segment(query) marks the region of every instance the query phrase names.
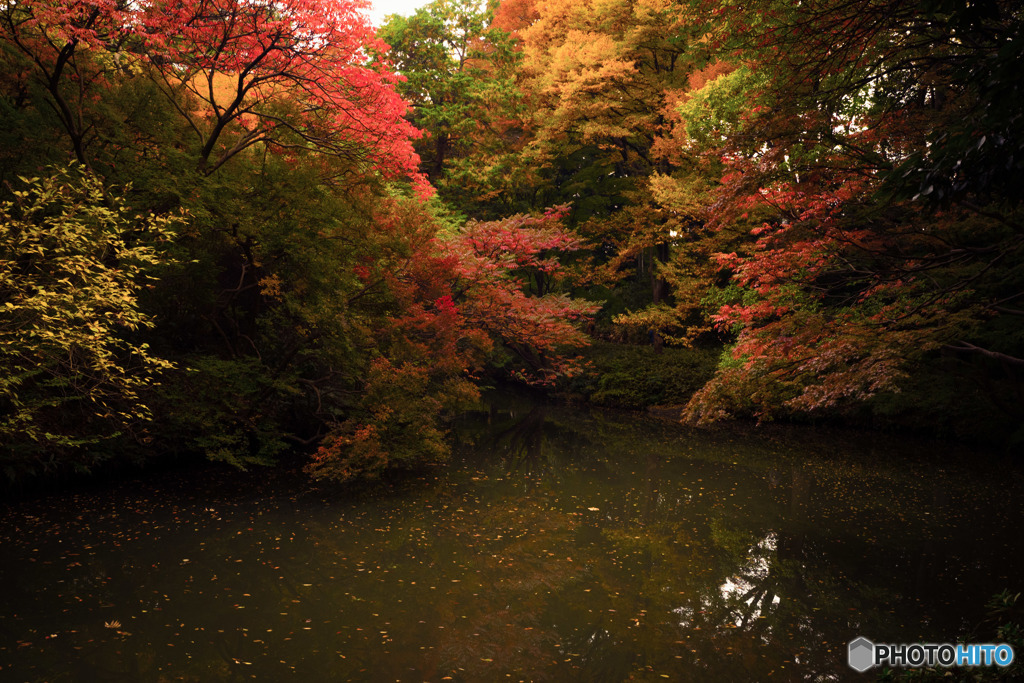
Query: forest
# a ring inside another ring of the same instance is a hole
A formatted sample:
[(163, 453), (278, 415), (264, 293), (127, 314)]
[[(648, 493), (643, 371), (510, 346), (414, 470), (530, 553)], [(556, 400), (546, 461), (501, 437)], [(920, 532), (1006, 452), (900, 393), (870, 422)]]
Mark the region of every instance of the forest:
[(476, 402), (483, 387), (515, 382), (575, 402), (644, 410), (701, 426), (727, 420), (827, 422), (1020, 448), (1024, 426), (1024, 7), (1008, 0), (747, 0), (436, 0), (414, 14), (371, 27), (361, 0), (4, 0), (0, 16), (0, 464), (8, 483), (204, 457), (244, 468), (300, 454), (311, 477), (340, 482), (445, 460), (447, 421)]

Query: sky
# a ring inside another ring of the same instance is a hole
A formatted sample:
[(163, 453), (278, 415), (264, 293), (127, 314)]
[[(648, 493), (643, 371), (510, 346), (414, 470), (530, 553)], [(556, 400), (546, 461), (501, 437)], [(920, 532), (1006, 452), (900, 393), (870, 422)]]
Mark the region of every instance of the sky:
[(407, 16), (413, 14), (417, 8), (421, 7), (428, 4), (429, 0), (371, 0), (372, 5), (369, 15), (371, 22), (374, 26), (379, 26), (385, 16), (392, 14), (398, 14), (403, 16)]

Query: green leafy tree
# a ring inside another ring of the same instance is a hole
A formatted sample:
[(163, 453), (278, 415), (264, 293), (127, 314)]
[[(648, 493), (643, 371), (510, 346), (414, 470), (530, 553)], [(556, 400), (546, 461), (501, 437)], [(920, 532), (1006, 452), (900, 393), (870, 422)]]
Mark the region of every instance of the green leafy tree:
[(492, 12), (475, 0), (436, 0), (407, 17), (391, 15), (377, 35), (391, 47), (385, 56), (406, 79), (396, 87), (413, 107), (409, 120), (426, 134), (415, 145), (421, 160), (421, 169), (439, 189), (442, 195), (455, 201), (460, 208), (477, 213), (491, 202), (509, 211), (508, 199), (499, 195), (498, 188), (507, 189), (501, 181), (523, 170), (509, 167), (508, 155), (522, 137), (522, 94), (516, 83), (516, 67), (521, 58), (514, 39), (506, 32), (492, 26)]

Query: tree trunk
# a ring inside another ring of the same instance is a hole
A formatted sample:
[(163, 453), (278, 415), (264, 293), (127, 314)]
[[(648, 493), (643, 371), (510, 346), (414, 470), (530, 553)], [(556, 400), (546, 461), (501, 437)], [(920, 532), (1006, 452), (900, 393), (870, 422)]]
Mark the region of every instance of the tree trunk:
[[(669, 258), (669, 246), (666, 242), (655, 245), (655, 258), (652, 264), (651, 272), (652, 298), (654, 304), (656, 305), (668, 297), (669, 293), (669, 286), (667, 281), (659, 275), (657, 265), (660, 263), (666, 263)], [(664, 339), (658, 330), (651, 330), (651, 342), (655, 353), (660, 354), (663, 349)]]

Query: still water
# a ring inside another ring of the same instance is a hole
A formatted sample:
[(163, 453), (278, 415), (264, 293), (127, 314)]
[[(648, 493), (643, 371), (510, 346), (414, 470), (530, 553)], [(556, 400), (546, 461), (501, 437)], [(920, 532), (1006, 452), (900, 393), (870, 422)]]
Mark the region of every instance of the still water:
[(969, 634), (982, 618), (987, 599), (1004, 588), (1022, 590), (1024, 474), (994, 458), (930, 443), (803, 429), (696, 431), (628, 414), (535, 404), (498, 396), (488, 408), (466, 415), (457, 426), (451, 464), (370, 488), (317, 487), (286, 471), (151, 476), (109, 487), (21, 501), (4, 508), (0, 529), (0, 681), (658, 681), (872, 680), (846, 667), (845, 643), (861, 634), (876, 642), (947, 642)]

